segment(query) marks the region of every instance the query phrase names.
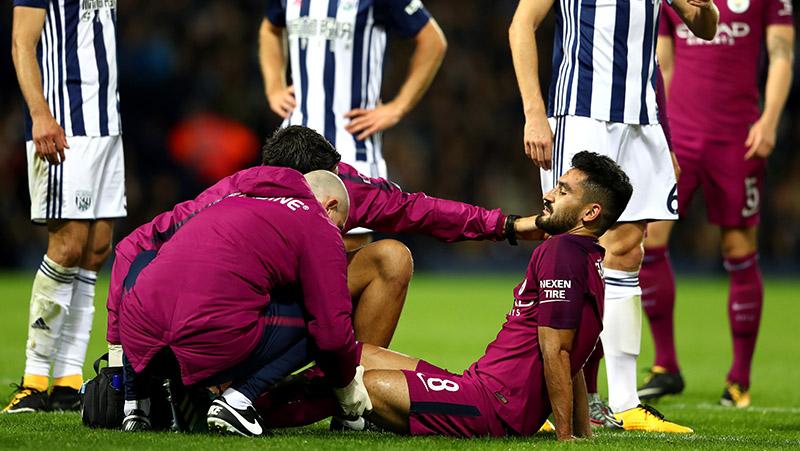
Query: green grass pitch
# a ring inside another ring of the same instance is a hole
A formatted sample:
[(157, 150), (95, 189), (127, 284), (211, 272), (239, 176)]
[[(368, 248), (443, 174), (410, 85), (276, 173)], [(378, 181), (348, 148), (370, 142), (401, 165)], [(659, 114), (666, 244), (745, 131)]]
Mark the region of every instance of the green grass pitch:
[[(744, 410), (731, 410), (716, 406), (730, 359), (730, 342), (726, 314), (726, 281), (722, 279), (679, 279), (676, 319), (678, 349), (688, 387), (682, 396), (661, 401), (657, 407), (670, 418), (694, 428), (697, 433), (683, 436), (599, 431), (592, 440), (562, 445), (612, 449), (661, 449), (800, 448), (800, 342), (798, 331), (800, 281), (773, 279), (766, 282), (766, 303), (754, 365), (752, 394), (754, 407)], [(306, 428), (276, 431), (269, 437), (258, 439), (161, 433), (126, 434), (122, 432), (91, 430), (83, 427), (77, 414), (34, 414), (17, 416), (0, 415), (0, 449), (207, 449), (416, 449), (420, 448), (443, 449), (469, 448), (506, 449), (559, 446), (551, 433), (528, 438), (458, 440), (442, 438), (409, 438), (377, 433), (347, 434), (329, 433), (325, 422)], [(418, 274), (412, 283), (407, 302), (393, 345), (393, 349), (423, 358), (454, 371), (460, 371), (482, 354), (485, 346), (495, 335), (511, 305), (511, 290), (518, 281), (518, 276), (447, 276)], [(0, 274), (0, 384), (4, 387), (19, 380), (23, 370), (28, 300), (32, 274)], [(104, 349), (105, 316), (103, 304), (107, 281), (102, 277), (98, 287), (97, 315), (84, 375), (91, 376), (90, 362)], [(643, 372), (652, 360), (651, 341), (645, 325), (640, 368)], [(601, 380), (601, 393), (606, 383)]]

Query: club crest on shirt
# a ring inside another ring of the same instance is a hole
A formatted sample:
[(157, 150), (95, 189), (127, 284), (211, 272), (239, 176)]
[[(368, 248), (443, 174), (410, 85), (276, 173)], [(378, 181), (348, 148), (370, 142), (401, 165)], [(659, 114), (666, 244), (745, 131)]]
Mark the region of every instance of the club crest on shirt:
[(75, 194), (75, 200), (76, 206), (79, 211), (84, 211), (88, 210), (91, 206), (92, 202), (92, 191), (78, 190)]
[(750, 0), (727, 0), (727, 5), (730, 10), (734, 13), (740, 14), (745, 12), (749, 8), (750, 4)]

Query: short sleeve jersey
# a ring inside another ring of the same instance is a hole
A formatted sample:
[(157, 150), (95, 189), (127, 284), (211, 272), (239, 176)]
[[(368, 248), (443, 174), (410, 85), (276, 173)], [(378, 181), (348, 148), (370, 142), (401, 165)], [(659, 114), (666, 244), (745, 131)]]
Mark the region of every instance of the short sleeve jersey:
[[(36, 59), (41, 73), (42, 91), (53, 117), (64, 129), (66, 136), (114, 136), (122, 133), (117, 82), (117, 0), (14, 0), (14, 6), (45, 9), (45, 20), (36, 51)], [(24, 117), (26, 140), (32, 140), (32, 121), (26, 104)]]
[(491, 393), (497, 413), (511, 430), (523, 435), (534, 434), (551, 412), (544, 376), (544, 361), (539, 347), (538, 326), (545, 326), (558, 329), (576, 329), (571, 356), (571, 371), (573, 375), (579, 371), (593, 350), (602, 328), (602, 316), (604, 292), (601, 264), (604, 252), (594, 238), (568, 234), (552, 237), (534, 250), (524, 279), (514, 290), (514, 303), (501, 330), (494, 341), (488, 346), (485, 354), (467, 371), (467, 375), (477, 377)]
[(674, 38), (674, 70), (669, 89), (668, 102), (669, 118), (673, 134), (678, 139), (698, 135), (725, 141), (743, 142), (749, 127), (760, 115), (758, 82), (765, 30), (769, 25), (789, 25), (793, 24), (791, 0), (722, 0), (716, 2), (720, 15), (717, 33), (713, 40), (705, 41), (694, 36), (672, 8), (663, 8), (659, 33)]
[(404, 37), (414, 37), (431, 19), (421, 0), (266, 0), (264, 15), (275, 26), (286, 27), (291, 79), (297, 106), (283, 125), (302, 125), (314, 129), (331, 142), (350, 164), (358, 162), (374, 162), (380, 149), (379, 139), (375, 137), (359, 140), (344, 129), (349, 120), (343, 115), (354, 108), (375, 108), (380, 100), (387, 32), (392, 32)]

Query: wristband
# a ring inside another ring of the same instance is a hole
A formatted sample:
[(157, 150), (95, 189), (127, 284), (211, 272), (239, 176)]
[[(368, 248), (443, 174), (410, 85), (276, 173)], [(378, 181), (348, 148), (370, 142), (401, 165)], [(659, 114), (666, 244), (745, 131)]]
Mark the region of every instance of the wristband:
[(518, 215), (507, 215), (504, 226), (504, 231), (505, 237), (508, 241), (510, 245), (516, 246), (518, 244), (516, 238), (516, 233), (514, 225), (516, 220), (521, 217)]

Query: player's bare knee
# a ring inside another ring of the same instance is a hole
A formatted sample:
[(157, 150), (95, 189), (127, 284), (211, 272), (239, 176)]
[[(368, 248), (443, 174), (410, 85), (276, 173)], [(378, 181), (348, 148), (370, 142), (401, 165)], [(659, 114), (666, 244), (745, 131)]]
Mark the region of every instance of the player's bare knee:
[(751, 255), (757, 251), (757, 234), (755, 226), (750, 228), (723, 228), (721, 236), (721, 252), (723, 257), (728, 258), (739, 258)]
[(81, 263), (84, 251), (83, 243), (76, 240), (53, 240), (48, 245), (47, 254), (49, 258), (58, 264), (64, 267), (76, 267)]
[(375, 243), (375, 257), (380, 276), (381, 278), (406, 285), (410, 282), (413, 272), (413, 258), (410, 250), (402, 243), (396, 240), (386, 239)]
[(644, 247), (641, 241), (635, 243), (633, 242), (620, 241), (607, 246), (603, 264), (607, 268), (611, 268), (626, 271), (637, 271), (640, 267), (644, 254)]
[(111, 253), (112, 247), (111, 241), (106, 243), (102, 243), (98, 245), (92, 246), (85, 250), (84, 254), (83, 254), (81, 266), (84, 268), (94, 271), (99, 271)]

